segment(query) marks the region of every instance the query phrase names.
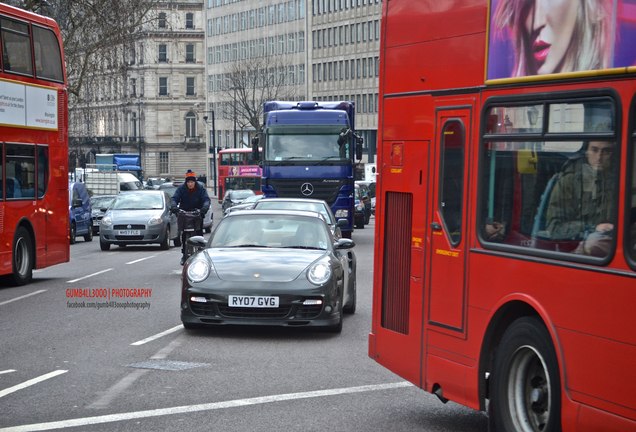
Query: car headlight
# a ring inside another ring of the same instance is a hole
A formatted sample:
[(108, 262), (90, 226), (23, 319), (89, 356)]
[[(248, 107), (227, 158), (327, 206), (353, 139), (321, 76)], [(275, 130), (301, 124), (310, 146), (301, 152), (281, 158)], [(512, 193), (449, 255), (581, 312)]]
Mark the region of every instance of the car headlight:
[(207, 260), (203, 258), (198, 258), (188, 264), (187, 271), (187, 275), (189, 279), (193, 282), (198, 283), (203, 281), (208, 278), (211, 272), (212, 268), (211, 264)]
[(317, 262), (311, 266), (307, 273), (307, 277), (309, 281), (313, 284), (318, 285), (322, 285), (328, 281), (331, 277), (332, 273), (331, 267), (328, 263), (324, 262)]
[(349, 213), (347, 209), (341, 209), (336, 211), (335, 216), (337, 218), (347, 218), (349, 215)]
[(160, 217), (152, 217), (148, 222), (148, 226), (150, 226), (160, 224), (162, 223), (162, 218)]
[(113, 224), (112, 220), (110, 216), (107, 216), (102, 219), (101, 224), (107, 226), (111, 226)]

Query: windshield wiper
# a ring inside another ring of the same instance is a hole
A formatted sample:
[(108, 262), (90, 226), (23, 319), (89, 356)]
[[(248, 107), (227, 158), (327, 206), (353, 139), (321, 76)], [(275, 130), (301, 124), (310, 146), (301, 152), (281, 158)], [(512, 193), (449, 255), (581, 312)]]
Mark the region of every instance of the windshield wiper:
[(310, 250), (325, 250), (325, 249), (318, 247), (306, 246), (302, 246), (296, 245), (298, 246), (286, 246), (282, 248), (286, 248), (303, 249)]
[(262, 248), (267, 248), (269, 247), (264, 245), (250, 244), (247, 244), (243, 245), (230, 246), (228, 247), (237, 248), (245, 248), (249, 247)]
[(335, 158), (339, 160), (341, 159), (340, 156), (328, 156), (314, 163), (313, 165), (318, 165), (327, 161), (327, 160)]

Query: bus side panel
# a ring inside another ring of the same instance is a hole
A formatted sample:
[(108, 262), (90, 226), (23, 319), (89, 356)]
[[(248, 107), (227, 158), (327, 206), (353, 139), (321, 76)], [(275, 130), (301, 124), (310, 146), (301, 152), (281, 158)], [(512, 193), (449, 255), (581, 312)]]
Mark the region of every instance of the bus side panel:
[[(423, 0), (415, 1), (393, 0), (388, 3), (390, 18), (387, 22), (386, 41), (386, 47), (391, 47), (414, 44), (419, 42), (446, 39), (469, 34), (482, 33), (486, 32), (488, 4), (486, 0), (457, 0), (453, 1)], [(482, 44), (486, 43), (483, 37)]]
[[(554, 326), (557, 338), (554, 342), (557, 353), (562, 358), (562, 373), (568, 395), (572, 400), (636, 420), (636, 375), (631, 364), (636, 356), (636, 314), (632, 311), (636, 300), (633, 277), (614, 275), (597, 271), (587, 271), (583, 269), (519, 260), (485, 254), (473, 254), (471, 258), (471, 286), (488, 286), (488, 290), (473, 290), (469, 299), (469, 307), (492, 311), (501, 298), (513, 290), (532, 300), (535, 308), (540, 308), (551, 320), (546, 326)], [(602, 295), (604, 290), (611, 290), (611, 296)]]
[[(424, 260), (427, 244), (426, 238), (429, 186), (428, 176), (430, 151), (430, 140), (411, 140), (416, 136), (432, 137), (433, 119), (425, 119), (422, 114), (431, 110), (431, 97), (422, 96), (387, 100), (384, 104), (399, 106), (400, 115), (387, 120), (384, 125), (385, 134), (380, 151), (380, 172), (378, 177), (382, 183), (377, 204), (379, 238), (385, 239), (379, 247), (376, 257), (376, 270), (374, 276), (374, 288), (375, 302), (373, 332), (370, 336), (370, 355), (381, 364), (418, 386), (423, 386), (421, 374), (423, 354), (422, 350), (425, 267)], [(387, 136), (402, 137), (402, 140), (387, 139)]]
[(386, 78), (384, 82), (384, 90), (387, 94), (391, 94), (414, 91), (425, 91), (478, 86), (483, 85), (485, 48), (485, 33), (478, 33), (473, 35), (421, 43), (393, 48), (387, 48), (384, 62)]

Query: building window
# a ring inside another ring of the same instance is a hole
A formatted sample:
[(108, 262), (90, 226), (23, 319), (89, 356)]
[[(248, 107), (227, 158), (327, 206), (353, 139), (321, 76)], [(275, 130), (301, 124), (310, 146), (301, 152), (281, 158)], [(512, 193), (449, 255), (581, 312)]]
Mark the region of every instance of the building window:
[(275, 21), (275, 6), (271, 5), (273, 6), (269, 6), (268, 13), (268, 23), (269, 25), (273, 25)]
[(190, 44), (186, 45), (186, 63), (195, 63), (195, 47), (193, 44)]
[(246, 12), (241, 12), (240, 17), (240, 28), (241, 30), (245, 30), (246, 28)]
[(305, 46), (304, 48), (305, 42), (305, 37), (304, 32), (299, 32), (298, 35), (298, 52), (304, 52), (305, 50)]
[(288, 21), (291, 21), (295, 19), (295, 14), (294, 1), (290, 1), (289, 3), (288, 1)]
[(209, 92), (213, 92), (214, 90), (214, 77), (213, 75), (209, 75), (208, 78), (208, 90)]
[(136, 78), (131, 78), (131, 82), (130, 95), (131, 97), (135, 97), (136, 95)]
[(188, 138), (196, 137), (196, 116), (193, 112), (189, 112), (186, 114), (185, 123), (185, 133)]
[(212, 47), (208, 47), (208, 64), (213, 64), (214, 62), (214, 48)]
[(269, 51), (268, 52), (269, 55), (275, 55), (275, 48), (274, 37), (269, 37), (268, 40)]
[(239, 44), (235, 43), (233, 44), (232, 45), (232, 60), (234, 61), (238, 59), (238, 45)]
[(262, 57), (265, 56), (265, 39), (261, 38), (260, 40), (259, 38), (259, 53), (258, 55)]
[(255, 10), (250, 10), (249, 13), (249, 27), (250, 29), (255, 27)]
[(258, 26), (261, 27), (265, 25), (265, 10), (264, 8), (260, 8), (258, 12)]
[(283, 35), (279, 35), (279, 49), (278, 54), (284, 54), (285, 52), (285, 36)]
[(167, 174), (170, 172), (169, 169), (169, 152), (159, 152), (159, 168), (160, 174)]
[(247, 55), (247, 43), (244, 41), (240, 43), (241, 54), (240, 52), (241, 59), (246, 59)]
[(194, 14), (192, 13), (186, 13), (186, 29), (194, 29)]
[(298, 74), (298, 84), (304, 84), (305, 82), (305, 65), (299, 65)]
[(255, 40), (251, 40), (249, 41), (250, 45), (250, 58), (255, 58), (256, 56), (256, 42)]
[(238, 14), (233, 14), (232, 17), (232, 31), (234, 32), (238, 31)]
[(365, 78), (367, 77), (367, 60), (368, 59), (364, 58), (362, 60), (362, 77)]
[(293, 33), (288, 35), (288, 52), (290, 53), (294, 53), (295, 51), (295, 34)]
[(304, 0), (302, 0), (298, 2), (298, 15), (299, 19), (303, 19), (305, 16), (305, 4)]
[(281, 3), (281, 4), (278, 5), (278, 23), (282, 23), (285, 22), (285, 5)]
[(158, 61), (161, 62), (166, 62), (168, 61), (167, 56), (167, 45), (163, 44), (161, 44), (160, 43), (158, 53), (159, 51), (159, 56)]
[(295, 66), (289, 66), (288, 71), (288, 83), (290, 86), (295, 84)]
[(158, 14), (158, 27), (164, 29), (166, 28), (166, 13), (162, 12)]
[(186, 80), (186, 96), (196, 96), (195, 87), (195, 78), (193, 77), (187, 77)]
[(159, 96), (168, 96), (168, 78), (166, 77), (160, 77), (159, 80)]

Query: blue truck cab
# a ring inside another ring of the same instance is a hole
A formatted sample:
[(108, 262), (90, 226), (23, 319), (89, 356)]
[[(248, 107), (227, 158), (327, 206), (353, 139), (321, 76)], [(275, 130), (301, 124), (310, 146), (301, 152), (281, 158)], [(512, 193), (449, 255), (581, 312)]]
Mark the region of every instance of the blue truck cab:
[(84, 237), (85, 241), (92, 241), (93, 237), (92, 222), (92, 211), (90, 199), (87, 189), (83, 183), (75, 182), (69, 182), (69, 234), (70, 244), (75, 244), (76, 236), (80, 235)]
[[(354, 198), (355, 158), (362, 159), (362, 139), (354, 131), (355, 106), (353, 102), (341, 101), (320, 102), (310, 101), (297, 102), (285, 101), (264, 102), (263, 110), (264, 116), (262, 134), (251, 141), (255, 160), (262, 160), (262, 190), (264, 198), (279, 197), (311, 198), (324, 200), (329, 204), (337, 220), (346, 219), (347, 225), (341, 226), (343, 237), (351, 238), (354, 224)], [(261, 156), (259, 149), (259, 144), (264, 149)]]

